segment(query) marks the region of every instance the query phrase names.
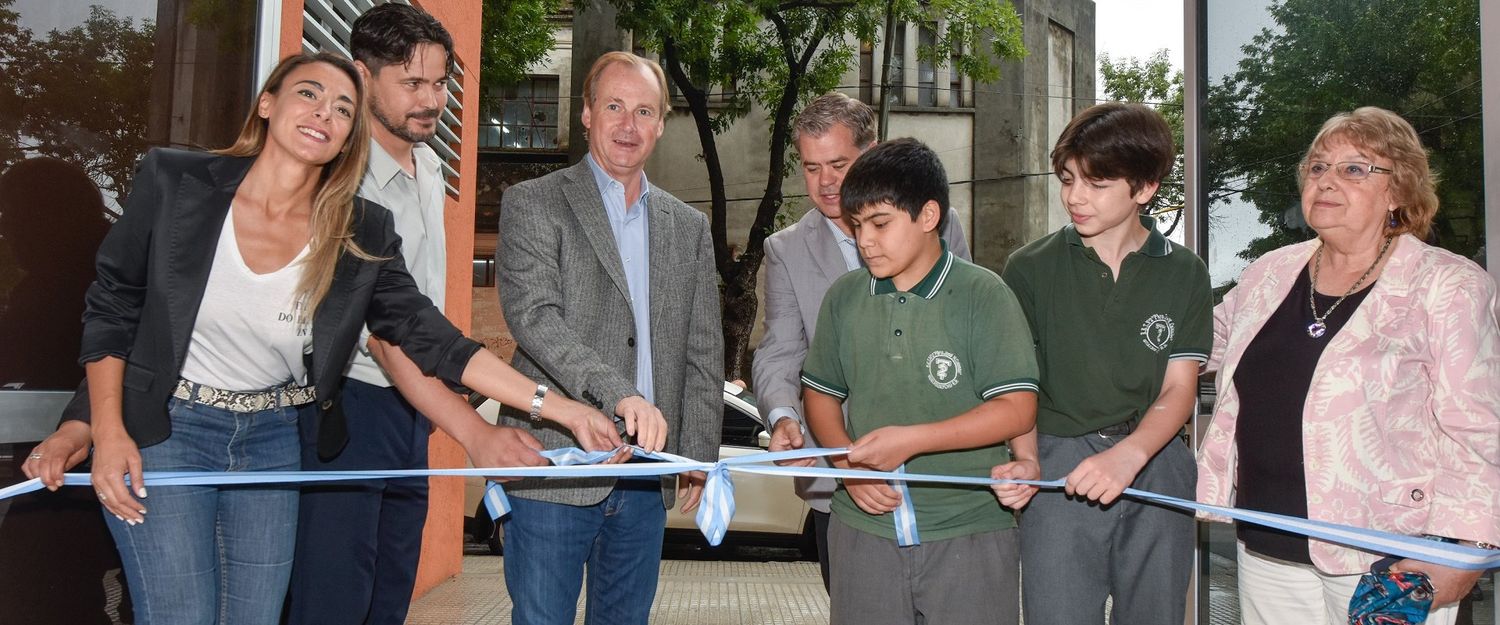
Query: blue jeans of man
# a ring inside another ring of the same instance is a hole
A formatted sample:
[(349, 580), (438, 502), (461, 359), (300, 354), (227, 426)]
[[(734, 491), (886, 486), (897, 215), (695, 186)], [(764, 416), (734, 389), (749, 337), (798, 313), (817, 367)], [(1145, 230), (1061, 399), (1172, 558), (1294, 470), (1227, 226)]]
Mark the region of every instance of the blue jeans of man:
[[(288, 599), (288, 625), (400, 625), (405, 621), (415, 581), (427, 511), (428, 478), (389, 479), (305, 485), (302, 489), (295, 562)], [(349, 422), (349, 441), (339, 455), (327, 460), (318, 457), (316, 423), (303, 425), (302, 467), (308, 470), (426, 469), (428, 458), (429, 421), (402, 398), (396, 389), (345, 379), (341, 400)]]
[(507, 589), (513, 603), (512, 625), (570, 625), (575, 622), (576, 608), (586, 570), (588, 594), (584, 620), (585, 625), (646, 625), (656, 590), (665, 520), (660, 480), (654, 477), (647, 479), (621, 479), (603, 502), (590, 506), (576, 506), (510, 497), (513, 510), (504, 520), (504, 570)]
[[(197, 486), (151, 486), (148, 481), (145, 522), (132, 527), (106, 511), (106, 521), (118, 549), (127, 578), (137, 625), (275, 625), (279, 619), (290, 573), (297, 522), (298, 492), (295, 485)], [(297, 429), (299, 417), (313, 419), (316, 411), (306, 407), (282, 407), (247, 413), (229, 411), (173, 398), (168, 405), (172, 434), (166, 441), (140, 449), (143, 468), (148, 471), (250, 471), (297, 470), (300, 464)]]

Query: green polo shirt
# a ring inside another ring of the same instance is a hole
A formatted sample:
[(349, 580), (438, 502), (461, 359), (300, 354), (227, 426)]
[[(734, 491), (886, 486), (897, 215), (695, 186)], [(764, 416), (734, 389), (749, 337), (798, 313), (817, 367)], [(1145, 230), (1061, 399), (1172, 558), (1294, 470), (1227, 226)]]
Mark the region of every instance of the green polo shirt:
[(1156, 230), (1153, 218), (1141, 217), (1150, 234), (1140, 250), (1128, 254), (1122, 262), (1118, 281), (1092, 248), (1087, 247), (1071, 224), (1018, 250), (1009, 258), (1003, 275), (1024, 310), (1034, 336), (1041, 379), (1037, 424), (1038, 432), (1070, 438), (1141, 417), (1160, 394), (1168, 361), (1186, 359), (1206, 362), (1212, 346), (1212, 299), (1209, 276), (1203, 261), (1187, 249), (1170, 241)]
[[(1013, 294), (996, 274), (956, 257), (945, 250), (931, 271), (909, 291), (897, 291), (890, 280), (873, 279), (867, 269), (854, 270), (833, 283), (823, 301), (816, 333), (804, 363), (802, 381), (807, 387), (847, 402), (849, 435), (854, 439), (883, 426), (927, 424), (952, 418), (991, 398), (1014, 391), (1037, 391), (1037, 372), (1031, 338), (1023, 314)], [(999, 505), (988, 487), (913, 484), (910, 489), (922, 541), (937, 540), (1014, 527), (1014, 518)], [(974, 449), (921, 455), (907, 462), (907, 472), (986, 477), (993, 466), (1009, 461), (1008, 451), (1002, 444)], [(832, 511), (855, 529), (895, 539), (893, 515), (870, 515), (861, 511), (841, 486), (832, 499)]]

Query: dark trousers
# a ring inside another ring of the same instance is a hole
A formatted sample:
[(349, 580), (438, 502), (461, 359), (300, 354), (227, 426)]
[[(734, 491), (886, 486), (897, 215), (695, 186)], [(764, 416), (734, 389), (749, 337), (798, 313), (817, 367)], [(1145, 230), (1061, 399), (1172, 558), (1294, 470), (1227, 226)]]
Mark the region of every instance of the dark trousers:
[[(287, 610), (289, 625), (400, 624), (405, 620), (415, 580), (427, 510), (428, 479), (424, 478), (313, 484), (302, 489), (297, 542)], [(345, 381), (342, 400), (349, 423), (349, 442), (339, 455), (328, 461), (318, 459), (316, 424), (303, 428), (303, 470), (426, 469), (429, 421), (413, 409), (394, 388), (379, 387), (350, 379)]]
[(826, 592), (831, 591), (828, 543), (828, 531), (831, 513), (823, 512), (813, 509), (811, 513), (814, 521), (814, 534), (820, 567), (820, 571), (824, 587)]

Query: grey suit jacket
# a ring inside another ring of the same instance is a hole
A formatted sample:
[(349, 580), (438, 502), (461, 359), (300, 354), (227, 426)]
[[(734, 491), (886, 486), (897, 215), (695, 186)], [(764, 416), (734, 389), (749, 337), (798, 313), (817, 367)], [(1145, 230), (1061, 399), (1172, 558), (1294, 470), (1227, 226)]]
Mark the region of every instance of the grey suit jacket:
[[(511, 187), (504, 192), (499, 220), (500, 238), (496, 256), (499, 297), (508, 326), (518, 344), (512, 363), (517, 370), (556, 391), (610, 413), (622, 398), (640, 393), (635, 387), (636, 346), (632, 309), (622, 262), (595, 179), (585, 161), (565, 169)], [(658, 188), (647, 194), (650, 298), (652, 354), (655, 402), (669, 426), (666, 451), (699, 460), (716, 461), (722, 416), (723, 362), (722, 313), (707, 217)], [(603, 500), (613, 488), (614, 478), (525, 480), (505, 485), (513, 496), (574, 505), (593, 505)], [(503, 424), (529, 429), (548, 449), (578, 444), (569, 431), (550, 421), (534, 424), (520, 411), (502, 410)], [(663, 479), (663, 504), (671, 507), (675, 493)]]
[[(795, 224), (774, 234), (766, 240), (765, 268), (766, 272), (764, 334), (752, 363), (752, 379), (760, 413), (767, 418), (777, 408), (790, 408), (805, 431), (805, 446), (814, 448), (817, 444), (805, 427), (801, 397), (800, 371), (812, 339), (823, 298), (833, 281), (847, 272), (838, 243), (821, 213), (815, 208), (810, 210)], [(829, 499), (837, 485), (832, 478), (798, 478), (796, 485), (797, 493), (815, 509), (828, 513)], [(951, 252), (967, 261), (972, 257), (956, 211), (950, 207), (942, 236)]]

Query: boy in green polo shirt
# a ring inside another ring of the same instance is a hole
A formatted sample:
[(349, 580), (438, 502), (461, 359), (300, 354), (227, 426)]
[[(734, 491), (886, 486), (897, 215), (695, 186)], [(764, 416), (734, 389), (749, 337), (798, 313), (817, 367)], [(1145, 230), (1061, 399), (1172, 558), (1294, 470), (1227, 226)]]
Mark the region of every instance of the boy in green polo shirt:
[(1195, 494), (1196, 471), (1192, 453), (1179, 434), (1195, 407), (1199, 366), (1207, 360), (1212, 338), (1210, 281), (1204, 263), (1190, 251), (1167, 240), (1143, 212), (1174, 163), (1172, 134), (1165, 120), (1152, 109), (1138, 104), (1104, 103), (1080, 112), (1063, 131), (1050, 157), (1071, 224), (1018, 250), (1009, 259), (1003, 275), (1022, 305), (1035, 339), (1042, 384), (1035, 430), (1010, 442), (1014, 461), (995, 467), (993, 477), (1029, 479), (1066, 477), (1066, 492), (1038, 492), (1034, 487), (1014, 485), (993, 487), (1002, 504), (1020, 510), (1026, 625), (1075, 625), (1106, 622), (1106, 597), (1113, 596), (1111, 623), (1178, 625), (1183, 622), (1193, 549), (1193, 516), (1119, 497), (1126, 486), (1189, 499)]
[[(948, 207), (947, 178), (937, 154), (916, 140), (899, 139), (873, 147), (852, 165), (841, 187), (841, 208), (850, 220), (865, 268), (838, 278), (826, 293), (802, 375), (807, 425), (823, 445), (851, 447), (847, 456), (832, 459), (836, 467), (959, 475), (982, 475), (1009, 457), (1002, 441), (1031, 430), (1035, 417), (1037, 373), (1030, 333), (1015, 297), (996, 274), (949, 254), (939, 236)], [(1013, 518), (984, 487), (912, 484), (908, 487), (877, 480), (846, 479), (834, 494), (829, 537), (832, 624), (1015, 623), (1019, 622), (1018, 537)], [(840, 404), (848, 403), (847, 429)], [(910, 507), (902, 507), (904, 491), (909, 492)]]

